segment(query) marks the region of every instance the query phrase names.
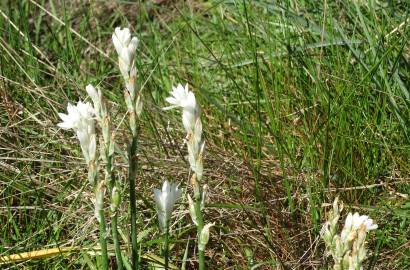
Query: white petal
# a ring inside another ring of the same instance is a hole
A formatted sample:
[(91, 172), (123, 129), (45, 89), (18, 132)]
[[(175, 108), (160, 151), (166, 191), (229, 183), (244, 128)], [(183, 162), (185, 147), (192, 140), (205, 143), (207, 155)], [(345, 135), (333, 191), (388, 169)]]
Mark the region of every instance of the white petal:
[[(169, 103), (176, 105), (178, 105), (178, 100), (173, 97), (167, 97), (165, 100)], [(174, 107), (176, 107), (175, 105)]]
[(60, 122), (62, 123), (58, 123), (57, 126), (63, 129), (71, 129), (73, 128), (72, 123), (68, 122)]

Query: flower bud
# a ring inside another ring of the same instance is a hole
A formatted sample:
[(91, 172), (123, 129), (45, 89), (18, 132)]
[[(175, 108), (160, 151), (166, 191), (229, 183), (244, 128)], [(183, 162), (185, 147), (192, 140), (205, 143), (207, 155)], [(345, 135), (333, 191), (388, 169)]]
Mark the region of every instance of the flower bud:
[(205, 204), (207, 197), (209, 189), (209, 186), (206, 184), (205, 184), (202, 189), (201, 202), (201, 209), (202, 211), (205, 207)]
[(99, 223), (100, 221), (101, 223), (99, 211), (103, 210), (104, 204), (104, 200), (105, 190), (106, 190), (104, 181), (102, 181), (97, 185), (95, 193), (95, 215)]
[(142, 112), (143, 107), (143, 103), (140, 97), (140, 95), (138, 95), (135, 106), (135, 110), (138, 117), (140, 117), (140, 116)]
[(197, 176), (195, 172), (193, 175), (192, 173), (191, 180), (190, 179), (191, 183), (191, 184), (194, 191), (194, 198), (200, 200), (200, 196), (201, 196), (199, 188), (199, 185), (197, 181)]
[(129, 91), (125, 90), (124, 93), (125, 100), (128, 112), (132, 112), (133, 110), (132, 98), (131, 97)]
[(109, 148), (108, 155), (111, 156), (114, 154), (115, 146), (115, 132), (112, 132), (111, 135), (110, 139), (110, 143)]
[(198, 225), (196, 213), (194, 203), (190, 195), (188, 194), (187, 194), (189, 206), (189, 211), (191, 218), (193, 222), (196, 226)]
[(209, 240), (209, 231), (210, 227), (214, 226), (216, 224), (214, 223), (208, 223), (203, 227), (201, 233), (200, 231), (199, 242), (198, 248), (200, 251), (204, 251), (207, 244)]
[(112, 188), (111, 201), (111, 210), (114, 214), (116, 212), (118, 208), (121, 201), (121, 194), (115, 185), (113, 189)]

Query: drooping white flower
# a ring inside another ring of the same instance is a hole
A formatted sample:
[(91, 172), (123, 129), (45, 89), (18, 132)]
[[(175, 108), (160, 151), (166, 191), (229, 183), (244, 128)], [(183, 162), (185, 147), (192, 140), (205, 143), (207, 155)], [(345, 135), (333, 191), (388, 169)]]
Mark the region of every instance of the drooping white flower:
[(84, 103), (80, 100), (76, 105), (68, 104), (67, 109), (68, 114), (60, 113), (58, 114), (63, 122), (56, 124), (60, 127), (64, 129), (71, 129), (75, 131), (78, 139), (79, 139), (81, 148), (85, 159), (88, 162), (95, 159), (96, 151), (95, 121), (93, 117), (94, 117), (95, 113), (94, 109), (90, 103)]
[(165, 181), (162, 186), (162, 190), (154, 189), (154, 195), (158, 216), (160, 227), (163, 231), (166, 229), (168, 221), (171, 216), (174, 206), (176, 202), (181, 196), (182, 190), (178, 188), (178, 184), (172, 183)]
[(119, 65), (121, 73), (126, 80), (130, 77), (130, 72), (133, 67), (133, 62), (135, 54), (136, 49), (139, 41), (137, 37), (131, 37), (130, 29), (126, 28), (122, 29), (119, 27), (117, 27), (112, 35), (112, 40), (117, 53), (119, 57)]

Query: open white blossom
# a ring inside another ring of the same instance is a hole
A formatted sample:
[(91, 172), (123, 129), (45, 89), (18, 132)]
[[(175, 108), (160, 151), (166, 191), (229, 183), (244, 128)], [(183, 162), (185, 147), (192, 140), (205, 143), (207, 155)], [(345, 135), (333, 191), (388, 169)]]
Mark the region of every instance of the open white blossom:
[(159, 222), (161, 230), (165, 230), (167, 226), (168, 221), (171, 216), (174, 206), (176, 202), (181, 196), (182, 190), (178, 188), (178, 184), (172, 183), (165, 181), (162, 186), (162, 190), (154, 189), (154, 194)]
[(199, 118), (200, 110), (195, 98), (195, 96), (192, 92), (188, 90), (188, 84), (186, 84), (184, 88), (180, 83), (177, 87), (172, 87), (171, 97), (166, 98), (166, 101), (170, 103), (172, 106), (165, 107), (164, 110), (167, 110), (175, 108), (183, 108), (182, 118), (184, 127), (187, 133), (192, 133), (198, 118)]
[(378, 228), (377, 224), (374, 224), (372, 219), (365, 215), (360, 215), (357, 212), (353, 214), (349, 213), (345, 221), (345, 224), (343, 229), (341, 233), (341, 237), (342, 239), (346, 239), (353, 233), (351, 232), (355, 232), (363, 226), (366, 232), (373, 230)]
[(67, 107), (67, 114), (61, 113), (58, 114), (63, 122), (59, 123), (58, 122), (58, 126), (64, 129), (71, 129), (75, 131), (78, 139), (79, 139), (81, 148), (85, 159), (88, 162), (95, 159), (96, 151), (96, 145), (95, 122), (94, 117), (95, 113), (93, 108), (90, 103), (84, 103), (81, 101), (79, 101), (76, 106), (69, 103)]
[(130, 29), (117, 27), (112, 35), (112, 40), (117, 53), (119, 57), (119, 66), (122, 76), (127, 80), (130, 76), (130, 72), (134, 73), (135, 67), (133, 67), (135, 53), (139, 41), (137, 37), (131, 37)]

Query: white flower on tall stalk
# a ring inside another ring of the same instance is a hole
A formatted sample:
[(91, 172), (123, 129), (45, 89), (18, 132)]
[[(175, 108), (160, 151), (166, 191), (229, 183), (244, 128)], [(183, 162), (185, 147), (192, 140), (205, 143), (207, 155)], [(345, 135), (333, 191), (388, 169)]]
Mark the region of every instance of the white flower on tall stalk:
[(166, 98), (166, 101), (173, 105), (164, 108), (164, 110), (167, 110), (175, 108), (182, 108), (183, 110), (182, 119), (185, 130), (189, 134), (193, 133), (194, 127), (200, 114), (200, 109), (196, 101), (195, 96), (192, 92), (188, 90), (188, 84), (186, 84), (184, 88), (180, 83), (177, 87), (172, 87), (171, 97)]
[(90, 103), (84, 103), (80, 100), (76, 105), (68, 104), (67, 109), (68, 114), (60, 113), (58, 114), (63, 122), (59, 123), (58, 122), (58, 126), (64, 129), (73, 129), (76, 133), (78, 139), (79, 139), (81, 148), (85, 159), (87, 163), (94, 160), (96, 156), (96, 145), (95, 122), (94, 117), (95, 113), (94, 109)]
[(171, 97), (166, 98), (166, 101), (172, 105), (164, 108), (164, 110), (167, 110), (175, 108), (182, 108), (182, 119), (183, 125), (188, 135), (187, 137), (188, 159), (191, 168), (197, 175), (198, 182), (201, 180), (203, 172), (203, 155), (205, 143), (202, 137), (202, 125), (200, 117), (200, 108), (196, 101), (195, 95), (189, 90), (187, 83), (184, 88), (180, 83), (178, 86), (173, 88), (171, 92)]
[(154, 189), (154, 196), (158, 215), (159, 223), (161, 229), (163, 232), (167, 228), (167, 224), (172, 213), (174, 206), (176, 202), (181, 196), (182, 190), (178, 188), (178, 184), (172, 183), (165, 181), (162, 186), (162, 190)]
[(112, 40), (117, 53), (119, 57), (119, 67), (122, 75), (126, 80), (130, 77), (130, 73), (136, 71), (134, 66), (133, 66), (136, 49), (139, 41), (137, 37), (131, 37), (131, 34), (129, 28), (122, 29), (119, 27), (117, 27), (112, 35)]

